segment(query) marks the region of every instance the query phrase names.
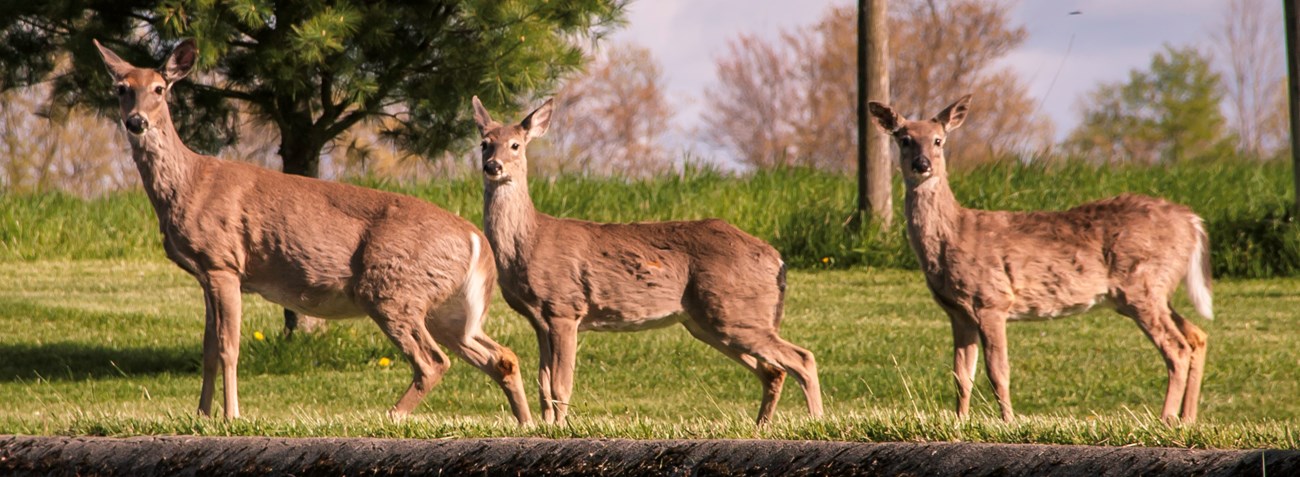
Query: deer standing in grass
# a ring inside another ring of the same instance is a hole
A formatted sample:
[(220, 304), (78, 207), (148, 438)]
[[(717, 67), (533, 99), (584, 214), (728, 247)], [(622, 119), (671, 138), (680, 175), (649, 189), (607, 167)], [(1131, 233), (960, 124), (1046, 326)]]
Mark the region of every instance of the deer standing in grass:
[(119, 98), (121, 117), (147, 194), (157, 214), (167, 257), (199, 280), (204, 292), (206, 312), (203, 346), (203, 381), (198, 413), (210, 415), (216, 375), (222, 373), (225, 418), (239, 417), (236, 370), (239, 353), (242, 291), (258, 293), (270, 301), (299, 312), (330, 319), (369, 315), (408, 358), (414, 373), (412, 384), (389, 413), (396, 418), (408, 415), (439, 380), (450, 364), (438, 341), (492, 377), (503, 390), (520, 425), (531, 422), (516, 355), (481, 331), (496, 273), (490, 248), (481, 232), (466, 220), (416, 198), (275, 172), (249, 164), (225, 161), (193, 152), (182, 143), (173, 125), (166, 99), (171, 86), (188, 74), (197, 59), (193, 41), (180, 42), (160, 70), (133, 67), (96, 41)]
[(620, 224), (605, 224), (551, 217), (535, 210), (528, 191), (526, 148), (530, 141), (546, 133), (553, 107), (550, 99), (518, 124), (503, 125), (492, 120), (477, 97), (473, 98), (474, 116), (482, 136), (482, 155), (485, 184), (484, 229), (495, 250), (503, 296), (512, 308), (529, 319), (538, 336), (540, 352), (539, 380), (543, 420), (563, 424), (570, 404), (579, 331), (638, 331), (682, 323), (693, 336), (717, 349), (755, 374), (762, 383), (763, 394), (757, 421), (766, 424), (773, 415), (787, 371), (802, 385), (810, 414), (817, 418), (823, 413), (814, 354), (782, 339), (777, 333), (783, 313), (786, 268), (775, 248), (721, 220)]
[(900, 150), (900, 164), (906, 185), (905, 207), (908, 239), (920, 263), (933, 298), (950, 318), (954, 340), (954, 372), (958, 393), (957, 416), (967, 417), (979, 346), (983, 346), (986, 367), (1004, 420), (1012, 420), (1006, 322), (1064, 317), (1103, 303), (1135, 321), (1164, 357), (1168, 373), (1168, 386), (1161, 416), (1165, 422), (1195, 422), (1206, 353), (1206, 333), (1173, 310), (1170, 299), (1183, 279), (1197, 313), (1212, 319), (1208, 238), (1201, 219), (1185, 206), (1152, 197), (1125, 195), (1086, 204), (1061, 212), (1014, 212), (965, 209), (958, 204), (949, 186), (943, 147), (947, 134), (961, 125), (966, 116), (970, 99), (968, 94), (928, 121), (909, 121), (881, 102), (868, 103), (876, 124), (891, 135)]

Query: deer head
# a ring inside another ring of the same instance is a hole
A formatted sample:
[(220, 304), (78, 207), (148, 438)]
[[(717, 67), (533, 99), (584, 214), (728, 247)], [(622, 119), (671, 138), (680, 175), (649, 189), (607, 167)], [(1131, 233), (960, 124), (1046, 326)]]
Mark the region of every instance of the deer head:
[(514, 178), (525, 179), (527, 172), (526, 146), (532, 139), (543, 136), (547, 131), (553, 107), (553, 99), (548, 99), (539, 107), (527, 116), (518, 125), (503, 125), (493, 120), (476, 95), (472, 99), (475, 120), (482, 137), (482, 157), (484, 174), (489, 182), (509, 182)]
[(94, 44), (98, 49), (113, 80), (113, 88), (119, 99), (121, 117), (121, 121), (129, 133), (136, 138), (146, 133), (152, 125), (157, 125), (170, 118), (166, 100), (167, 94), (173, 84), (186, 76), (195, 64), (197, 52), (194, 40), (186, 39), (176, 46), (159, 70), (141, 68), (131, 65), (94, 39)]
[(910, 187), (915, 187), (930, 178), (946, 176), (946, 164), (943, 148), (947, 134), (961, 125), (966, 117), (971, 96), (967, 94), (927, 121), (912, 121), (895, 112), (890, 106), (875, 101), (869, 102), (869, 111), (878, 126), (893, 137), (900, 150), (899, 161), (905, 180)]

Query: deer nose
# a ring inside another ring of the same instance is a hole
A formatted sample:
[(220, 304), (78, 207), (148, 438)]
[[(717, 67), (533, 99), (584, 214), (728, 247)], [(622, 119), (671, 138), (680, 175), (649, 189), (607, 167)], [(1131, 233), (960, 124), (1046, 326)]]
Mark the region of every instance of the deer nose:
[(918, 156), (912, 163), (912, 168), (915, 173), (922, 174), (928, 173), (931, 171), (932, 167), (931, 161), (927, 158), (923, 156)]
[(500, 175), (503, 169), (502, 165), (499, 161), (491, 160), (485, 163), (483, 167), (484, 172), (489, 176), (494, 177)]
[(143, 115), (137, 113), (129, 116), (123, 121), (125, 127), (133, 134), (141, 134), (149, 126), (148, 121)]

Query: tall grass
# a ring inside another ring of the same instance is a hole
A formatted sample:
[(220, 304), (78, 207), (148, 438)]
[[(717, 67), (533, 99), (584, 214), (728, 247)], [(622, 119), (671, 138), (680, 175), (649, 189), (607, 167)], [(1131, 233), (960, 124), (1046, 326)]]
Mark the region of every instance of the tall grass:
[[(857, 232), (845, 225), (854, 212), (855, 183), (851, 177), (805, 169), (765, 170), (737, 177), (706, 169), (692, 168), (671, 176), (637, 179), (566, 176), (532, 181), (531, 192), (538, 209), (553, 215), (613, 222), (722, 218), (774, 244), (793, 268), (839, 268), (865, 265), (896, 268), (916, 267), (901, 227), (884, 230), (869, 225)], [(956, 196), (966, 207), (1019, 210), (1059, 210), (1126, 191), (1159, 196), (1189, 205), (1205, 218), (1212, 239), (1215, 274), (1221, 276), (1263, 277), (1300, 275), (1300, 227), (1288, 205), (1292, 202), (1291, 165), (1283, 161), (1264, 162), (1225, 160), (1154, 167), (1130, 165), (1098, 166), (1076, 162), (1042, 164), (994, 163), (954, 173), (952, 181)], [(53, 259), (162, 258), (156, 220), (145, 196), (136, 190), (88, 201), (60, 194), (21, 195), (0, 193), (0, 261)], [(418, 196), (481, 224), (482, 180), (476, 175), (407, 186), (381, 181), (360, 181), (364, 185)], [(894, 223), (902, 223), (902, 187), (895, 183)]]

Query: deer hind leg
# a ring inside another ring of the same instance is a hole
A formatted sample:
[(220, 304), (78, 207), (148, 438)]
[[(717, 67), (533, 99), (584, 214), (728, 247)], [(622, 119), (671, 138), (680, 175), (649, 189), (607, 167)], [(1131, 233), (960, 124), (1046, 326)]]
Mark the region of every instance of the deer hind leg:
[(723, 343), (716, 333), (710, 332), (693, 321), (687, 320), (683, 324), (694, 337), (716, 349), (743, 366), (758, 378), (763, 388), (763, 393), (757, 419), (757, 425), (764, 425), (770, 422), (781, 395), (786, 374), (783, 368), (766, 363), (753, 356), (731, 347)]
[(425, 312), (417, 307), (392, 304), (377, 306), (372, 316), (381, 329), (405, 356), (412, 367), (413, 377), (411, 385), (389, 412), (390, 418), (401, 419), (410, 414), (426, 395), (441, 379), (450, 365), (449, 359), (439, 348), (426, 327), (424, 319)]
[(1130, 298), (1125, 300), (1117, 306), (1119, 312), (1135, 320), (1142, 330), (1163, 356), (1168, 374), (1168, 386), (1161, 416), (1162, 421), (1171, 424), (1177, 422), (1179, 412), (1187, 388), (1190, 364), (1192, 360), (1192, 349), (1187, 339), (1172, 318), (1171, 310), (1164, 300), (1149, 299), (1142, 295), (1137, 295), (1138, 299)]
[(513, 414), (521, 426), (532, 424), (518, 358), (512, 350), (495, 342), (481, 330), (481, 325), (486, 317), (486, 307), (457, 303), (448, 303), (433, 314), (428, 326), (435, 339), (449, 348), (453, 353), (491, 377), (505, 393)]
[[(755, 357), (761, 362), (782, 368), (799, 383), (804, 392), (809, 414), (816, 419), (822, 417), (823, 411), (817, 367), (813, 353), (780, 338), (774, 327), (739, 327), (734, 332), (723, 328), (713, 328), (712, 332), (717, 333), (718, 338), (725, 346)], [(707, 323), (707, 320), (696, 319), (696, 324)]]
[(218, 370), (222, 373), (224, 418), (230, 419), (239, 418), (237, 367), (239, 355), (242, 299), (238, 277), (233, 273), (213, 272), (202, 278), (207, 311), (205, 316), (203, 381), (198, 412), (202, 415), (210, 415), (216, 375)]
[(996, 397), (998, 401), (1002, 420), (1008, 422), (1012, 421), (1014, 417), (1010, 391), (1010, 369), (1008, 343), (1006, 331), (1006, 312), (987, 310), (978, 311), (978, 332), (984, 349), (986, 369)]
[(1202, 379), (1207, 355), (1208, 335), (1198, 327), (1177, 313), (1171, 306), (1170, 311), (1172, 319), (1191, 348), (1191, 359), (1188, 367), (1187, 382), (1182, 402), (1181, 417), (1183, 423), (1194, 423), (1197, 418), (1199, 398)]
[(969, 416), (970, 400), (978, 361), (979, 349), (979, 329), (970, 319), (950, 313), (949, 314), (952, 327), (954, 343), (954, 377), (957, 390), (956, 411), (958, 419), (963, 419)]

